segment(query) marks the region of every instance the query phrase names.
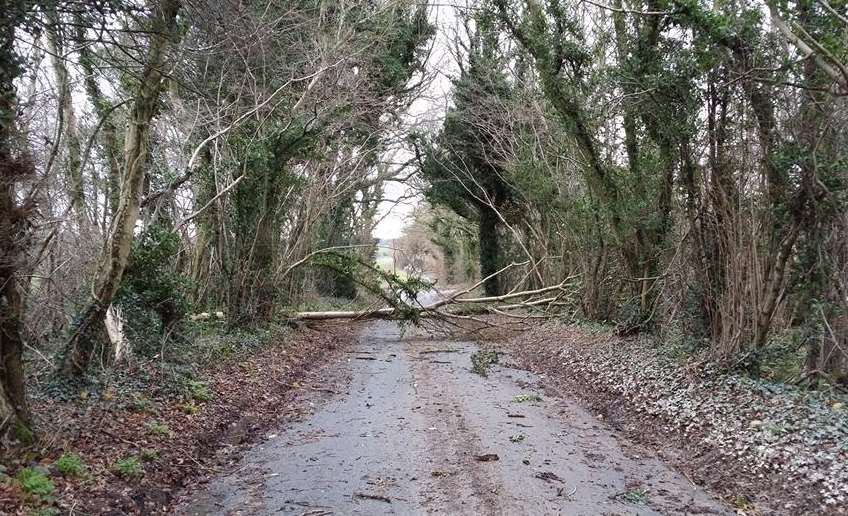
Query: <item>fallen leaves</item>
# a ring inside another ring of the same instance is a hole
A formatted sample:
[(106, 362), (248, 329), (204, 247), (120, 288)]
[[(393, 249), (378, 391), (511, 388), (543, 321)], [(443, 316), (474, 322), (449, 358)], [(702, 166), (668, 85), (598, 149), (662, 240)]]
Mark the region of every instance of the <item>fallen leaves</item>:
[(729, 497), (744, 492), (751, 496), (754, 505), (778, 503), (781, 510), (791, 513), (819, 513), (848, 506), (848, 425), (844, 408), (848, 402), (844, 394), (814, 391), (755, 379), (711, 366), (709, 361), (697, 356), (684, 359), (666, 352), (662, 344), (648, 337), (628, 340), (619, 339), (609, 332), (588, 332), (576, 325), (564, 325), (553, 322), (518, 336), (504, 344), (525, 367), (547, 375), (551, 381), (588, 401), (601, 421), (629, 432), (638, 440), (661, 447), (681, 439), (683, 456), (691, 456), (686, 466), (695, 468), (700, 482), (712, 483)]
[(520, 394), (522, 395), (517, 395), (513, 398), (512, 402), (516, 403), (535, 402), (541, 402), (542, 400), (541, 396), (534, 394)]
[[(86, 474), (81, 477), (55, 475), (57, 505), (61, 509), (90, 514), (169, 514), (175, 493), (197, 481), (198, 476), (215, 470), (219, 460), (232, 460), (239, 450), (238, 445), (261, 439), (282, 417), (295, 417), (301, 408), (296, 402), (300, 387), (310, 383), (309, 372), (327, 360), (328, 354), (351, 340), (351, 328), (326, 323), (320, 332), (304, 329), (249, 348), (244, 354), (221, 361), (206, 369), (192, 371), (197, 378), (170, 390), (166, 389), (157, 364), (123, 371), (126, 385), (111, 386), (103, 393), (87, 389), (84, 401), (75, 395), (67, 399), (49, 393), (35, 400), (34, 412), (53, 416), (41, 424), (43, 434), (54, 436), (53, 444), (35, 463), (52, 464), (67, 450), (76, 453), (86, 465)], [(0, 481), (0, 514), (27, 514), (19, 490)], [(223, 447), (228, 450), (229, 457), (217, 457), (216, 452)], [(14, 472), (19, 469), (17, 464), (3, 462)], [(325, 389), (322, 384), (309, 390)]]

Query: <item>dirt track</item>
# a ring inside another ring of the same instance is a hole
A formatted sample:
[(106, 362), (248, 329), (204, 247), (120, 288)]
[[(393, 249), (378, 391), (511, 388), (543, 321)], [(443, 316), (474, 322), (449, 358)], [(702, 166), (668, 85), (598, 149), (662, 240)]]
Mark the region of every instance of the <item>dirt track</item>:
[[(487, 378), (471, 373), (471, 354), (477, 349), (474, 344), (416, 338), (402, 339), (396, 323), (375, 321), (367, 326), (354, 349), (340, 362), (330, 366), (334, 377), (349, 379), (329, 393), (316, 391), (314, 416), (275, 433), (246, 454), (241, 464), (228, 474), (214, 479), (203, 492), (195, 493), (184, 514), (292, 514), (308, 516), (353, 514), (733, 514), (727, 507), (641, 449), (619, 443), (614, 432), (572, 400), (545, 398), (538, 376), (505, 366), (493, 366)], [(525, 395), (542, 395), (542, 401), (527, 400)]]

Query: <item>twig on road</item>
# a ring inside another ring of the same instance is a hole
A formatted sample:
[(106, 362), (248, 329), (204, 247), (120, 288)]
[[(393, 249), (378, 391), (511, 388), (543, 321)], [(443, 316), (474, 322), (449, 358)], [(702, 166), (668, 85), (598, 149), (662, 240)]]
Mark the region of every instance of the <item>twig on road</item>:
[(382, 501), (387, 503), (391, 503), (391, 499), (385, 496), (380, 495), (376, 495), (364, 493), (354, 493), (354, 497), (359, 498), (375, 500)]

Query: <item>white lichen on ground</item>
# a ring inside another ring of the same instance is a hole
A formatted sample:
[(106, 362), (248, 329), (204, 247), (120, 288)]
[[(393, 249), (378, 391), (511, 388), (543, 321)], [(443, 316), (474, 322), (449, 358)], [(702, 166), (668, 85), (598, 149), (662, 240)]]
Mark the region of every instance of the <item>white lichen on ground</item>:
[(818, 490), (822, 500), (832, 510), (841, 512), (848, 504), (848, 396), (802, 389), (794, 386), (755, 380), (747, 376), (723, 371), (705, 361), (692, 358), (684, 362), (671, 356), (648, 337), (624, 342), (607, 334), (596, 334), (587, 339), (587, 333), (575, 327), (551, 324), (533, 333), (532, 345), (555, 352), (561, 365), (627, 400), (632, 409), (655, 416), (669, 430), (699, 439), (725, 456), (733, 457), (750, 475), (762, 477), (779, 473), (786, 485), (803, 486)]

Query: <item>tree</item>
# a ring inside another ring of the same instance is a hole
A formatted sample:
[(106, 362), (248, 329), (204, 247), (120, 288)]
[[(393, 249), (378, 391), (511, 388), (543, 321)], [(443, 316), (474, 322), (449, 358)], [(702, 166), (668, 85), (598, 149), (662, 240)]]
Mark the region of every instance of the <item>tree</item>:
[(487, 295), (498, 295), (502, 293), (501, 279), (495, 274), (503, 265), (501, 235), (503, 213), (511, 201), (512, 193), (494, 143), (501, 129), (498, 114), (510, 99), (511, 89), (503, 72), (504, 62), (499, 49), (498, 34), (487, 20), (481, 18), (478, 32), (472, 35), (467, 60), (454, 84), (452, 95), (453, 105), (447, 112), (442, 130), (435, 142), (427, 150), (421, 165), (421, 171), (430, 183), (425, 195), (431, 204), (449, 207), (459, 216), (477, 222), (478, 232), (480, 273), (485, 279), (484, 288)]
[(15, 50), (15, 31), (27, 22), (25, 17), (28, 6), (26, 2), (15, 2), (0, 12), (0, 374), (0, 437), (11, 428), (22, 441), (31, 438), (31, 417), (27, 403), (22, 359), (23, 349), (22, 325), (25, 312), (25, 293), (19, 273), (25, 266), (25, 250), (30, 242), (29, 233), (30, 220), (34, 207), (32, 198), (24, 192), (22, 201), (22, 184), (34, 176), (34, 169), (16, 131), (16, 119), (17, 105), (15, 81), (24, 71), (22, 58)]
[(162, 88), (168, 53), (176, 36), (176, 20), (180, 5), (177, 0), (159, 0), (151, 5), (145, 28), (150, 34), (142, 71), (134, 90), (134, 98), (124, 139), (121, 192), (105, 247), (99, 259), (99, 265), (92, 291), (92, 298), (87, 307), (83, 309), (81, 317), (67, 343), (62, 368), (66, 374), (81, 375), (87, 369), (97, 342), (102, 339), (103, 323), (106, 312), (120, 286), (120, 282), (128, 259), (140, 210), (141, 190), (146, 175), (149, 146), (150, 125), (159, 108), (159, 98)]
[[(495, 0), (495, 5), (500, 19), (512, 35), (532, 56), (544, 94), (575, 144), (587, 185), (608, 218), (614, 237), (630, 276), (637, 309), (628, 326), (636, 330), (651, 320), (658, 291), (656, 284), (663, 251), (670, 225), (673, 178), (680, 165), (679, 156), (690, 136), (693, 103), (687, 97), (693, 83), (686, 62), (671, 51), (675, 44), (674, 38), (663, 34), (666, 23), (661, 13), (644, 16), (635, 11), (629, 15), (617, 5), (612, 14), (617, 60), (611, 63), (605, 62), (604, 37), (597, 40), (598, 49), (587, 47), (580, 18), (558, 0), (542, 3), (532, 0), (524, 3), (520, 21), (510, 12), (516, 12), (509, 1)], [(606, 154), (604, 146), (618, 142), (618, 134), (609, 136), (603, 123), (593, 117), (598, 107), (591, 105), (592, 98), (603, 99), (605, 94), (621, 94), (623, 101), (623, 111), (620, 118), (625, 160), (616, 152)], [(648, 1), (648, 10), (656, 6)]]

